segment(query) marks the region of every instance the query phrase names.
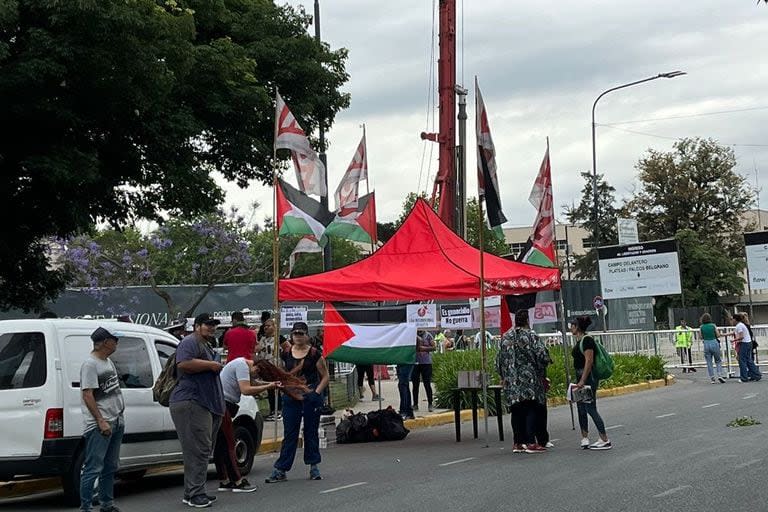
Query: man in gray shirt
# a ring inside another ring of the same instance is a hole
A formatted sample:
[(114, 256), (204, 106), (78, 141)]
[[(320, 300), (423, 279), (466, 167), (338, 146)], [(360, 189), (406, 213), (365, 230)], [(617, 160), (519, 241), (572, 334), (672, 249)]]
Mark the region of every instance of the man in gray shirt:
[(119, 453), (125, 425), (123, 416), (124, 402), (115, 365), (108, 357), (117, 350), (118, 337), (100, 326), (92, 333), (93, 349), (88, 359), (83, 362), (80, 372), (81, 404), (84, 422), (85, 455), (80, 487), (81, 511), (90, 511), (93, 499), (94, 483), (98, 477), (99, 483), (100, 512), (120, 512), (113, 504), (114, 476), (119, 464)]

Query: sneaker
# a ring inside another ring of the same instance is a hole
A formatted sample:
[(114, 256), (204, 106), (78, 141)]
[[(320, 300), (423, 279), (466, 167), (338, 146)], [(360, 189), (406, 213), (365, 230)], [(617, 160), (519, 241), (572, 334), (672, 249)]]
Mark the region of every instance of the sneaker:
[(545, 448), (554, 448), (555, 445), (550, 441), (546, 443)]
[(430, 403), (428, 406), (428, 412), (433, 412), (433, 405)]
[(525, 451), (524, 445), (520, 444), (513, 444), (513, 450), (512, 448), (513, 453), (524, 453)]
[(313, 464), (310, 468), (310, 480), (322, 480), (322, 475), (321, 477), (320, 471), (317, 465)]
[(528, 454), (537, 453), (541, 453), (546, 452), (546, 448), (536, 443), (531, 443), (533, 444), (527, 444), (525, 447), (525, 453), (530, 453)]
[(710, 383), (711, 384), (716, 384), (717, 382), (715, 378), (713, 377), (712, 376)]
[(205, 495), (199, 495), (193, 497), (188, 500), (186, 504), (191, 507), (196, 508), (204, 508), (211, 507), (212, 501)]
[(590, 445), (590, 441), (589, 438), (586, 437), (581, 439), (580, 445), (582, 449), (589, 449)]
[(287, 480), (286, 472), (279, 470), (275, 469), (269, 477), (265, 479), (265, 483), (272, 483), (283, 482)]
[(726, 383), (726, 379), (723, 377), (721, 376), (717, 378), (718, 382), (722, 384)]
[[(206, 496), (211, 503), (217, 501), (217, 497), (213, 495), (206, 495)], [(182, 499), (182, 503), (185, 504), (189, 504), (190, 499), (189, 497), (185, 495)]]
[(414, 420), (415, 418), (416, 417), (412, 414), (405, 414), (407, 415), (403, 415), (403, 419), (406, 420)]
[(598, 441), (589, 445), (589, 449), (592, 450), (608, 450), (612, 448), (612, 445), (610, 441), (611, 440), (605, 441), (599, 439)]
[(216, 491), (221, 492), (231, 491), (235, 485), (235, 483), (230, 481), (231, 482), (220, 482), (218, 487)]
[(233, 485), (231, 489), (233, 493), (248, 493), (256, 491), (257, 487), (250, 484), (246, 478), (242, 478), (239, 483)]
[(372, 401), (378, 401), (380, 400), (380, 396), (378, 394), (374, 394), (372, 397)]
[(275, 413), (269, 413), (264, 419), (264, 421), (275, 421), (276, 417)]
[(695, 372), (693, 373), (697, 372), (697, 369), (695, 368), (691, 368), (690, 367), (689, 372)]

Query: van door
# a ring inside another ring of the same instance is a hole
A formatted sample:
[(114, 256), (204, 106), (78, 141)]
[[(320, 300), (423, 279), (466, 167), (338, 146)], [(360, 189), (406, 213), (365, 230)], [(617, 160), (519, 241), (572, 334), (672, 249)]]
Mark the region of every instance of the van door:
[[(56, 385), (56, 377), (53, 362), (48, 360), (54, 357), (46, 347), (46, 338), (52, 341), (53, 337), (52, 332), (44, 333), (45, 326), (19, 323), (0, 333), (0, 419), (0, 437), (3, 441), (0, 445), (0, 457), (40, 456), (45, 429), (46, 411), (61, 398)], [(60, 415), (50, 421), (56, 423), (56, 428), (60, 428)], [(45, 386), (49, 380), (53, 385)]]
[[(125, 332), (120, 335), (117, 350), (109, 357), (116, 367), (125, 404), (124, 418), (126, 423), (120, 456), (121, 468), (157, 462), (160, 454), (163, 420), (152, 398), (152, 387), (154, 383), (153, 367), (150, 357), (149, 345), (143, 334), (138, 332)], [(92, 346), (89, 333), (69, 334), (65, 339), (65, 349), (69, 354), (67, 368), (69, 394), (68, 409), (65, 413), (65, 425), (69, 419), (73, 422), (77, 421), (82, 433), (82, 414), (80, 408), (80, 381), (79, 369), (82, 362), (88, 355)]]

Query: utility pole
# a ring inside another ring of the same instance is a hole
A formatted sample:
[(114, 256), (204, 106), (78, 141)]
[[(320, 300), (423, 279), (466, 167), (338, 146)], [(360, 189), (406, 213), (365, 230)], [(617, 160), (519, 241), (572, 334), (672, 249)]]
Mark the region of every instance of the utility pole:
[(466, 110), (466, 98), (469, 90), (459, 85), (455, 85), (455, 92), (458, 96), (458, 145), (456, 148), (457, 176), (456, 183), (456, 207), (455, 232), (461, 237), (466, 240), (467, 234), (466, 196), (466, 157), (467, 153), (466, 130), (467, 113)]
[[(319, 142), (320, 148), (319, 157), (326, 170), (324, 178), (326, 194), (320, 197), (321, 204), (324, 208), (328, 209), (328, 170), (325, 137), (325, 121), (321, 114), (318, 121), (319, 137)], [(314, 0), (314, 18), (315, 38), (319, 45), (321, 41), (320, 20), (320, 11), (319, 0)], [(332, 269), (332, 261), (331, 244), (329, 240), (323, 249), (323, 270), (327, 271)]]

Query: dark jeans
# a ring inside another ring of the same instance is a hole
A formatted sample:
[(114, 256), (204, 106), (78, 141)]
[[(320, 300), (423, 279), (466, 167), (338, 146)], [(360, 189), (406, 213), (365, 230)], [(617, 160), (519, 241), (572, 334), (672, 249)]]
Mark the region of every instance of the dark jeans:
[(271, 415), (275, 414), (276, 408), (278, 412), (282, 409), (280, 400), (277, 400), (276, 391), (273, 389), (269, 389), (267, 390), (269, 409), (269, 414)]
[(284, 436), (279, 457), (273, 466), (276, 470), (289, 471), (292, 467), (295, 458), (302, 419), (304, 423), (304, 448), (303, 455), (304, 463), (308, 465), (321, 463), (321, 455), (319, 449), (319, 432), (320, 409), (323, 405), (322, 396), (312, 391), (305, 394), (303, 400), (295, 400), (286, 395), (283, 399), (283, 418)]
[(399, 413), (402, 415), (413, 416), (413, 411), (411, 399), (411, 394), (409, 386), (414, 365), (412, 364), (399, 364), (397, 368), (398, 388), (400, 400)]
[(432, 364), (418, 364), (414, 366), (411, 379), (413, 384), (413, 401), (412, 405), (418, 406), (419, 398), (419, 387), (420, 381), (423, 381), (428, 402), (431, 405), (433, 401), (433, 391), (431, 385), (433, 366)]
[(172, 402), (169, 407), (172, 419), (178, 435), (182, 451), (184, 470), (184, 496), (190, 498), (201, 495), (207, 495), (206, 489), (207, 471), (210, 457), (222, 417), (214, 414), (191, 400), (176, 402)]
[(219, 479), (223, 481), (238, 482), (241, 478), (234, 451), (235, 440), (232, 419), (237, 413), (239, 409), (238, 405), (230, 402), (226, 402), (226, 410), (216, 437), (216, 441), (214, 449), (214, 461)]
[(366, 375), (369, 386), (374, 386), (375, 382), (374, 375), (373, 365), (356, 365), (357, 377), (357, 384), (358, 388), (362, 388)]
[[(586, 381), (586, 384), (591, 386), (593, 397), (592, 402), (577, 402), (577, 409), (580, 428), (582, 432), (589, 432), (588, 416), (592, 418), (598, 432), (604, 436), (606, 432), (604, 422), (597, 409), (597, 392), (599, 384), (599, 380), (595, 379), (592, 372)], [(577, 369), (577, 382), (581, 377), (582, 371)]]
[(81, 477), (80, 495), (82, 511), (90, 511), (93, 499), (94, 484), (97, 478), (99, 479), (99, 501), (102, 509), (109, 509), (113, 504), (114, 475), (119, 465), (119, 453), (124, 430), (124, 421), (118, 420), (110, 423), (112, 431), (111, 436), (104, 436), (97, 427), (84, 434), (85, 444), (85, 454), (84, 465)]
[(535, 435), (538, 426), (536, 402), (532, 400), (525, 400), (520, 402), (515, 403), (510, 406), (511, 421), (513, 432), (513, 444), (533, 444)]
[(738, 344), (738, 361), (740, 373), (740, 378), (742, 381), (749, 380), (760, 380), (762, 376), (753, 359), (751, 343), (745, 343), (743, 342)]

